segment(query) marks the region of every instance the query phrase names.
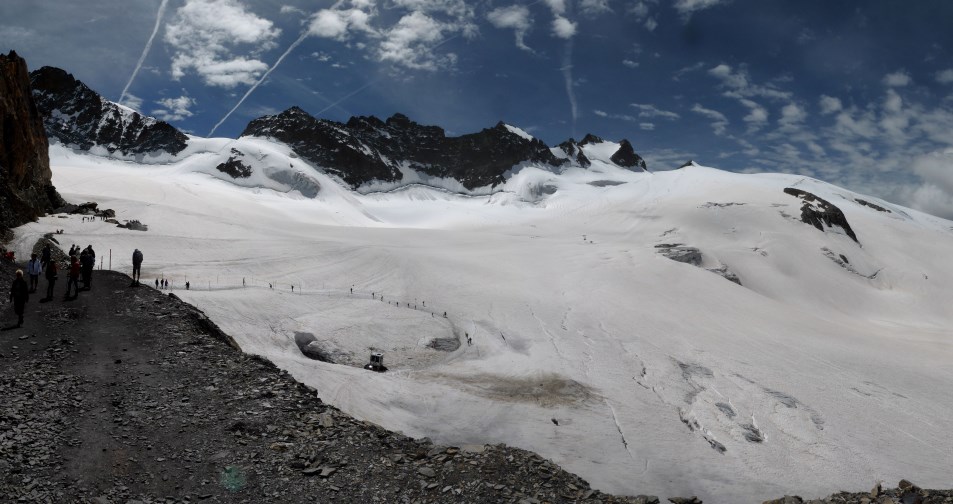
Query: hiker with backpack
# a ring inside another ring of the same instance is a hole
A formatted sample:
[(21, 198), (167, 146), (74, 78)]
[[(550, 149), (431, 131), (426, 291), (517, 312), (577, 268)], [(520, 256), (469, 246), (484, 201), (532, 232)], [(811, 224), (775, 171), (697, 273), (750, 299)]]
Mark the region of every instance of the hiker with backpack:
[(141, 273), (141, 266), (143, 259), (143, 254), (139, 249), (135, 249), (133, 253), (132, 260), (133, 266), (132, 281), (132, 285), (137, 285), (138, 287)]

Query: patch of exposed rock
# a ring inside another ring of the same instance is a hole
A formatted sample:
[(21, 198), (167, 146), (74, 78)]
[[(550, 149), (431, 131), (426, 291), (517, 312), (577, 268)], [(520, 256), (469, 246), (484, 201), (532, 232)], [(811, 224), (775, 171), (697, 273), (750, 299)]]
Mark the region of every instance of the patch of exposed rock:
[(802, 222), (809, 224), (821, 231), (825, 231), (825, 227), (831, 227), (836, 226), (841, 227), (848, 236), (859, 244), (859, 242), (855, 234), (842, 211), (837, 207), (831, 203), (809, 192), (791, 187), (784, 188), (784, 193), (797, 197), (803, 201), (801, 209), (801, 218)]
[(242, 160), (244, 154), (239, 150), (232, 148), (231, 151), (231, 156), (224, 162), (216, 166), (216, 169), (227, 174), (233, 178), (246, 178), (250, 177), (253, 171), (251, 167), (245, 164)]

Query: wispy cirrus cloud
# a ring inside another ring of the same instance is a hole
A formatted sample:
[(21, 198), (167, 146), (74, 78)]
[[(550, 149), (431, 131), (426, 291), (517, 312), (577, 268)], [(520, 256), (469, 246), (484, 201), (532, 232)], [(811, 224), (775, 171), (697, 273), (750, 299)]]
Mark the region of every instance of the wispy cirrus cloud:
[(646, 104), (632, 103), (629, 105), (639, 111), (638, 116), (644, 118), (654, 118), (658, 117), (671, 120), (675, 120), (680, 118), (680, 115), (671, 111), (661, 109), (651, 104)]
[(726, 4), (730, 0), (676, 0), (673, 6), (683, 18), (688, 18), (695, 12), (710, 8), (722, 4)]
[(719, 136), (724, 135), (729, 122), (728, 118), (722, 113), (712, 109), (706, 108), (696, 102), (690, 110), (710, 120), (710, 124), (714, 133)]

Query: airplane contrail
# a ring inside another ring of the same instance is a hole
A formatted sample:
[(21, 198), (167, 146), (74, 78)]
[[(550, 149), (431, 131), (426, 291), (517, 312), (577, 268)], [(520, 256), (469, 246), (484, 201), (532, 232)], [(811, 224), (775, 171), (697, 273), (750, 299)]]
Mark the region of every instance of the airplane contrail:
[(122, 103), (123, 99), (126, 95), (128, 90), (142, 66), (146, 57), (150, 50), (155, 37), (157, 33), (167, 5), (169, 0), (162, 0), (157, 13), (154, 27), (152, 32), (132, 74), (122, 91), (118, 101)]
[(239, 107), (272, 72), (283, 60), (294, 49), (308, 36), (308, 31), (304, 31), (299, 37), (278, 59), (262, 76), (258, 81), (253, 84), (243, 96), (229, 112), (217, 123), (213, 127), (208, 134), (209, 138), (221, 124)]
[(567, 94), (570, 103), (572, 122), (572, 137), (575, 138), (575, 127), (578, 114), (577, 104), (573, 88), (572, 69), (572, 47), (573, 49), (572, 37), (567, 41), (562, 70), (565, 82)]

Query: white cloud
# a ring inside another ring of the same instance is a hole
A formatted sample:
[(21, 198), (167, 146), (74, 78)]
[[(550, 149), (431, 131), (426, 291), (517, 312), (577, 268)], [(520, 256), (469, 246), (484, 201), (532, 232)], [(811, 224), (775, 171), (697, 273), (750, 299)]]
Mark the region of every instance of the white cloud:
[(620, 120), (631, 122), (637, 122), (640, 120), (638, 118), (630, 115), (624, 114), (611, 114), (601, 110), (596, 109), (592, 111), (596, 115), (603, 118), (615, 119)]
[(650, 18), (646, 19), (643, 26), (649, 31), (653, 31), (657, 28), (658, 24), (658, 22), (654, 19), (656, 18)]
[(639, 110), (639, 117), (644, 117), (649, 118), (656, 117), (660, 117), (671, 120), (679, 119), (681, 117), (677, 113), (660, 109), (650, 104), (643, 104), (633, 103), (629, 105)]
[(835, 97), (831, 97), (826, 95), (822, 95), (819, 99), (819, 105), (821, 109), (821, 113), (824, 115), (828, 115), (837, 112), (841, 111), (843, 107), (841, 100)]
[(674, 7), (682, 16), (688, 16), (697, 11), (713, 7), (717, 5), (727, 3), (727, 0), (676, 0)]
[(630, 68), (637, 68), (641, 65), (637, 62), (632, 60), (626, 59), (622, 61), (623, 65)]
[(650, 11), (648, 4), (644, 1), (637, 1), (628, 7), (627, 12), (633, 15), (638, 19), (641, 19), (647, 17)]
[(781, 116), (777, 123), (783, 127), (793, 127), (802, 123), (807, 117), (807, 112), (800, 106), (794, 103), (790, 103), (782, 107)]
[(576, 34), (577, 24), (561, 16), (556, 16), (552, 24), (553, 33), (557, 38), (568, 39), (572, 37)]
[(443, 40), (442, 25), (434, 19), (419, 11), (415, 11), (411, 14), (403, 16), (398, 23), (387, 32), (386, 39), (380, 44), (378, 56), (380, 61), (395, 63), (413, 69), (435, 70), (448, 62), (439, 58), (429, 49), (431, 45)]
[(909, 85), (912, 81), (911, 77), (903, 70), (898, 71), (884, 76), (882, 83), (886, 86), (891, 87), (901, 87)]
[(543, 0), (548, 5), (555, 15), (563, 15), (566, 11), (566, 0)]
[(287, 5), (283, 5), (280, 9), (280, 13), (284, 15), (288, 14), (301, 15), (305, 15), (305, 12), (298, 8), (293, 6)]
[(699, 62), (695, 64), (687, 67), (681, 68), (673, 74), (672, 80), (676, 81), (680, 81), (682, 77), (687, 74), (692, 73), (701, 69), (704, 68), (705, 64), (704, 62)]
[(729, 122), (726, 116), (718, 111), (706, 108), (696, 103), (691, 110), (711, 120), (711, 127), (716, 135), (723, 135)]
[(579, 5), (579, 11), (584, 15), (588, 17), (595, 17), (612, 11), (608, 4), (608, 0), (580, 0)]
[(921, 184), (914, 188), (909, 196), (910, 205), (914, 208), (949, 219), (953, 219), (953, 147), (921, 155), (913, 161), (913, 172), (921, 178)]
[(947, 69), (936, 73), (936, 81), (942, 84), (948, 84), (953, 83), (953, 68)]
[(177, 98), (166, 98), (155, 102), (163, 108), (153, 110), (152, 114), (159, 119), (165, 121), (180, 121), (195, 114), (189, 109), (197, 102), (190, 97), (184, 95)]
[(326, 9), (318, 12), (313, 16), (309, 25), (308, 30), (309, 34), (318, 37), (323, 38), (342, 39), (348, 33), (348, 23), (340, 11), (335, 11)]
[(120, 103), (125, 106), (137, 111), (142, 111), (141, 107), (143, 102), (143, 99), (131, 94), (127, 92), (124, 96), (124, 99)]
[(768, 111), (761, 105), (749, 99), (739, 99), (740, 103), (749, 109), (749, 113), (742, 120), (748, 124), (748, 129), (749, 133), (758, 131), (765, 125), (768, 119)]
[(747, 97), (764, 97), (774, 99), (790, 99), (791, 92), (782, 91), (771, 85), (766, 86), (753, 84), (750, 80), (744, 66), (735, 71), (728, 64), (720, 64), (708, 70), (709, 75), (713, 76), (721, 81), (723, 87), (727, 89), (723, 94), (728, 97), (736, 98)]
[(640, 123), (639, 124), (640, 129), (647, 131), (650, 131), (655, 129), (655, 125), (653, 123), (644, 122)]
[[(178, 9), (174, 18), (166, 26), (165, 40), (173, 50), (172, 76), (176, 81), (192, 71), (198, 74), (207, 85), (231, 88), (241, 84), (252, 84), (268, 69), (268, 65), (257, 59), (257, 54), (275, 48), (280, 29), (274, 27), (272, 22), (246, 10), (244, 5), (235, 0), (186, 0), (184, 5)], [(239, 47), (247, 47), (248, 56), (235, 54)]]
[(443, 68), (452, 68), (458, 59), (455, 53), (444, 53), (436, 50), (440, 45), (457, 36), (474, 37), (478, 32), (474, 19), (474, 10), (463, 0), (394, 0), (395, 5), (409, 9), (409, 13), (402, 16), (396, 24), (387, 29), (380, 31), (380, 42), (374, 47), (376, 60), (411, 69), (434, 71)]
[(321, 38), (327, 38), (342, 41), (348, 38), (351, 32), (355, 30), (369, 34), (376, 34), (375, 30), (368, 24), (373, 15), (373, 11), (369, 12), (356, 8), (349, 9), (323, 9), (311, 16), (307, 31), (309, 35)]
[(532, 49), (527, 46), (524, 41), (525, 35), (532, 25), (529, 9), (521, 5), (514, 5), (507, 7), (502, 7), (494, 9), (487, 14), (487, 19), (494, 27), (502, 29), (513, 29), (515, 33), (516, 45), (521, 49), (532, 52)]

